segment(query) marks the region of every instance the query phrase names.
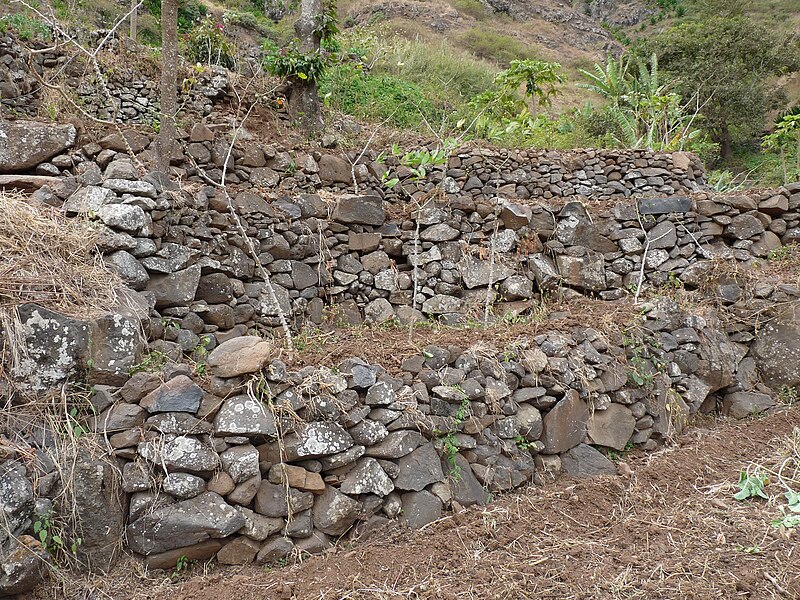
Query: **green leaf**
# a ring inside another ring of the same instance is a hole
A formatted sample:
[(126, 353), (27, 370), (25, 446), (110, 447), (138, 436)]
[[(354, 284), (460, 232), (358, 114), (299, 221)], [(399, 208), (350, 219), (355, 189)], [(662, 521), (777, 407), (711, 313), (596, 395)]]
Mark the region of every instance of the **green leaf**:
[(43, 529), (39, 531), (39, 538), (43, 546), (46, 542), (47, 538), (47, 531)]
[(308, 77), (305, 73), (299, 72), (297, 73), (297, 77), (303, 80), (307, 80), (308, 78)]

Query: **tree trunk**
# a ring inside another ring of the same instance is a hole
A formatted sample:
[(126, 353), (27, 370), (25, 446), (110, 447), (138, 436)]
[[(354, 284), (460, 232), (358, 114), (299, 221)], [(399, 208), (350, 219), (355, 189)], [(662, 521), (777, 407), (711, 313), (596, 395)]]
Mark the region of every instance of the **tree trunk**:
[(729, 129), (727, 125), (722, 125), (719, 131), (720, 153), (723, 160), (729, 159), (732, 153), (732, 142), (730, 133)]
[(130, 38), (135, 42), (137, 38), (138, 20), (138, 0), (131, 0), (131, 5), (130, 26)]
[(176, 135), (175, 121), (177, 109), (177, 79), (178, 57), (177, 28), (178, 6), (178, 0), (162, 0), (162, 15), (161, 19), (162, 33), (162, 69), (160, 81), (160, 129), (158, 139), (158, 167), (163, 171), (168, 172), (173, 145)]
[[(304, 80), (293, 76), (290, 81), (290, 86), (287, 97), (289, 114), (293, 122), (302, 129), (308, 132), (316, 131), (322, 128), (321, 109), (316, 82), (310, 78)], [(322, 12), (322, 0), (301, 0), (301, 14), (294, 26), (300, 42), (300, 50), (307, 55), (318, 51), (320, 47), (320, 39), (317, 33), (317, 21)]]

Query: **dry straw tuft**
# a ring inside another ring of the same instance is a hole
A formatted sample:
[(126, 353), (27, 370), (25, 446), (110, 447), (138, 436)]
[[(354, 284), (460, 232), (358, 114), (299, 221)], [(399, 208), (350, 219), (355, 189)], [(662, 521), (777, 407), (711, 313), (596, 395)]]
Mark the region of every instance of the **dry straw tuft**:
[(86, 318), (116, 305), (116, 290), (120, 284), (119, 278), (105, 267), (96, 247), (99, 230), (81, 219), (68, 219), (57, 209), (33, 203), (23, 194), (0, 192), (0, 313), (8, 313), (21, 304), (32, 302), (67, 315)]

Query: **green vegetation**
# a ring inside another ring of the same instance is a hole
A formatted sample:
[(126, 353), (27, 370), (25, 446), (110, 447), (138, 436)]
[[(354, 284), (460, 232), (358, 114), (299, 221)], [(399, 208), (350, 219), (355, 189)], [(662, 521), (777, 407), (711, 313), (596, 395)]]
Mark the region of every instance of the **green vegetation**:
[(33, 531), (44, 548), (57, 564), (67, 564), (73, 560), (78, 549), (82, 543), (82, 538), (76, 537), (73, 539), (68, 539), (64, 528), (56, 519), (56, 514), (51, 510), (38, 516), (33, 525)]
[(759, 497), (768, 500), (769, 496), (764, 491), (763, 487), (769, 483), (769, 478), (761, 469), (755, 469), (754, 472), (744, 471), (740, 472), (739, 480), (737, 484), (739, 491), (732, 496), (737, 500), (742, 501), (751, 498)]
[(698, 112), (703, 118), (703, 127), (714, 141), (719, 144), (722, 159), (731, 157), (733, 144), (749, 140), (759, 135), (764, 125), (767, 112), (780, 98), (774, 78), (800, 68), (800, 48), (797, 38), (781, 34), (744, 16), (721, 17), (717, 16), (681, 23), (659, 35), (647, 45), (657, 56), (662, 69), (675, 83), (675, 91), (684, 98), (697, 97)]
[(491, 30), (480, 28), (472, 28), (460, 35), (459, 40), (462, 46), (467, 48), (476, 56), (500, 64), (508, 64), (511, 60), (533, 58), (531, 51), (527, 46), (515, 38)]
[(29, 16), (23, 13), (16, 13), (0, 17), (0, 33), (5, 33), (8, 31), (14, 31), (22, 41), (39, 40), (50, 40), (52, 36), (52, 32), (50, 27), (37, 18)]

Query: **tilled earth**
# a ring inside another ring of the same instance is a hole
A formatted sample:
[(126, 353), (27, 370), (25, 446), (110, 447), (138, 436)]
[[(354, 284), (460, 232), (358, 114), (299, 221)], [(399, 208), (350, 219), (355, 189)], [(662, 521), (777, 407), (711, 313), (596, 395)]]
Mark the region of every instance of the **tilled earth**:
[[(92, 577), (59, 585), (58, 597), (169, 600), (207, 599), (216, 600), (411, 598), (461, 599), (510, 598), (612, 599), (800, 598), (800, 531), (775, 529), (769, 522), (779, 516), (783, 496), (776, 472), (781, 464), (790, 485), (800, 488), (800, 410), (796, 408), (756, 420), (697, 425), (677, 440), (677, 444), (656, 454), (623, 457), (619, 475), (579, 481), (564, 480), (497, 498), (492, 504), (451, 515), (416, 532), (392, 528), (352, 547), (343, 546), (291, 566), (270, 568), (250, 567), (205, 569), (202, 565), (183, 575), (135, 572), (133, 560), (110, 577)], [(772, 500), (733, 500), (740, 471), (759, 465), (773, 474), (765, 489)]]

